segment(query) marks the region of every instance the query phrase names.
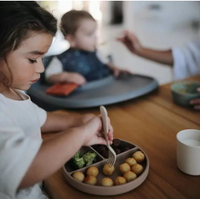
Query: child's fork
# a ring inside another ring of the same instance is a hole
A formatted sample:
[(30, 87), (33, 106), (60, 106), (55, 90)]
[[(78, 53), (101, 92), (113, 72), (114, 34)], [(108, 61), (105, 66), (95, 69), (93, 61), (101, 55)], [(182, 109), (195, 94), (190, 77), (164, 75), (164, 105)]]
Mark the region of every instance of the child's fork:
[(113, 166), (115, 164), (116, 160), (116, 154), (115, 152), (110, 145), (108, 140), (108, 136), (107, 134), (109, 131), (109, 129), (107, 117), (107, 111), (105, 107), (103, 106), (101, 106), (100, 109), (102, 119), (103, 123), (103, 131), (105, 139), (106, 139), (107, 145), (109, 152), (107, 163)]

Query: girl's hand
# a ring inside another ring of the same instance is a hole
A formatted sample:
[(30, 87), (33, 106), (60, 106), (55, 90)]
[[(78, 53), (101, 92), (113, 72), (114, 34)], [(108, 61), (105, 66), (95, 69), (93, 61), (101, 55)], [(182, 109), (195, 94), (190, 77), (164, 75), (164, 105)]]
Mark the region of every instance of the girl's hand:
[(123, 32), (121, 37), (117, 38), (117, 40), (123, 43), (132, 53), (137, 54), (141, 51), (143, 47), (141, 45), (139, 41), (136, 36), (132, 33), (126, 30), (126, 31)]
[[(93, 145), (96, 144), (106, 144), (106, 141), (102, 133), (103, 129), (102, 121), (100, 116), (99, 116), (92, 118), (92, 119), (85, 123), (84, 128), (84, 132), (86, 136), (85, 137), (84, 145), (87, 146)], [(108, 139), (110, 143), (111, 144), (112, 144), (113, 136), (113, 128), (110, 124), (110, 120), (108, 117), (109, 122), (109, 126)]]
[(74, 84), (82, 85), (86, 83), (86, 80), (81, 74), (73, 72), (63, 72), (63, 75), (62, 76), (63, 82), (76, 83)]
[[(199, 99), (195, 99), (190, 101), (190, 104), (193, 105), (194, 105), (194, 109), (200, 110), (200, 97)], [(200, 88), (197, 88), (197, 91), (200, 92)]]
[(74, 119), (74, 125), (72, 126), (79, 126), (83, 125), (89, 121), (90, 120), (96, 117), (94, 114), (90, 113), (89, 114), (79, 115), (75, 116)]

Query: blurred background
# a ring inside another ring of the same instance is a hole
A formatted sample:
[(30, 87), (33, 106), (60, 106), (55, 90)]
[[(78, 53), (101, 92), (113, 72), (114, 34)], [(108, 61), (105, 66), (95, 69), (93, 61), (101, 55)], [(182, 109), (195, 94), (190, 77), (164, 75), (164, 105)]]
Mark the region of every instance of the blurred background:
[[(147, 75), (156, 78), (160, 84), (171, 82), (173, 79), (173, 73), (171, 68), (143, 59), (129, 53), (127, 49), (121, 44), (114, 39), (121, 35), (123, 30), (127, 29), (133, 31), (144, 46), (156, 49), (161, 49), (165, 50), (174, 46), (181, 46), (198, 36), (200, 28), (200, 2), (196, 1), (98, 1), (95, 0), (91, 1), (39, 1), (38, 3), (43, 7), (51, 12), (59, 20), (64, 13), (72, 9), (80, 10), (83, 9), (89, 11), (98, 22), (99, 33), (98, 36), (99, 44), (105, 41), (104, 45), (99, 45), (99, 49), (103, 51), (107, 55), (111, 55), (113, 59), (114, 64), (122, 68), (131, 70), (134, 73)], [(47, 55), (55, 55), (63, 52), (69, 47), (68, 43), (64, 39), (60, 31), (59, 30)]]

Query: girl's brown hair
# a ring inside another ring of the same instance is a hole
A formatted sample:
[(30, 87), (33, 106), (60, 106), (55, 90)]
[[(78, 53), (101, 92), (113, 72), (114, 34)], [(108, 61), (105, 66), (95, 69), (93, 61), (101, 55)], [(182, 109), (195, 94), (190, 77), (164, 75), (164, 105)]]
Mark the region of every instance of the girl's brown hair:
[(20, 44), (29, 37), (31, 32), (35, 31), (36, 32), (43, 32), (51, 34), (53, 37), (56, 33), (57, 29), (57, 21), (54, 16), (44, 9), (40, 7), (37, 3), (33, 1), (28, 2), (24, 1), (16, 2), (18, 1), (0, 1), (0, 60), (4, 60), (7, 64), (7, 68), (9, 72), (9, 77), (0, 71), (0, 82), (7, 86), (11, 85), (13, 77), (7, 62), (6, 58), (9, 53), (19, 48)]
[(8, 53), (12, 51), (17, 49), (20, 45), (22, 41), (26, 39), (31, 31), (42, 32), (49, 33), (54, 36), (56, 32), (57, 28), (57, 20), (49, 12), (42, 8), (35, 2), (30, 2), (22, 1), (18, 2), (8, 1), (1, 1), (0, 4), (0, 41), (0, 58), (5, 58)]

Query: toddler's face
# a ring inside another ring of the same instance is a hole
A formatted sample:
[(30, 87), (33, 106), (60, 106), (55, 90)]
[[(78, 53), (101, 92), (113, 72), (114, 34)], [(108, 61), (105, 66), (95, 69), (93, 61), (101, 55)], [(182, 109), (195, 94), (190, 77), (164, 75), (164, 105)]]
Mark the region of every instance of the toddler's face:
[(71, 46), (82, 50), (90, 51), (94, 52), (96, 48), (97, 38), (96, 34), (97, 28), (97, 23), (94, 21), (90, 19), (86, 19), (82, 20), (79, 27), (74, 36), (74, 46)]
[[(52, 37), (50, 34), (42, 33), (33, 33), (30, 37), (22, 42), (20, 46), (17, 50), (11, 52), (7, 57), (7, 62), (13, 76), (11, 87), (12, 88), (23, 90), (26, 90), (30, 88), (31, 84), (35, 83), (40, 77), (40, 73), (44, 72), (44, 67), (42, 62), (42, 58), (44, 55), (48, 50), (50, 46), (52, 41)], [(7, 66), (5, 62), (2, 66), (3, 69), (7, 68)], [(7, 74), (8, 76), (8, 71)]]

